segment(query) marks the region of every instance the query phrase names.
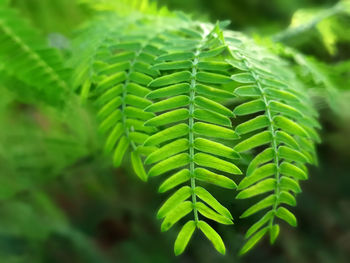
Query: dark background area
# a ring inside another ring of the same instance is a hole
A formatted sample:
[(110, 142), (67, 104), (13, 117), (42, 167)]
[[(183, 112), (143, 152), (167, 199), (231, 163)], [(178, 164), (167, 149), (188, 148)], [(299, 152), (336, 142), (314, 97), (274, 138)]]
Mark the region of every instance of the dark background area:
[[(96, 124), (89, 117), (89, 108), (80, 108), (69, 114), (66, 123), (58, 123), (56, 114), (51, 112), (42, 113), (40, 109), (14, 100), (11, 94), (2, 94), (0, 105), (2, 129), (0, 133), (0, 153), (6, 152), (0, 160), (0, 180), (2, 196), (0, 203), (0, 263), (35, 262), (78, 262), (166, 263), (170, 262), (193, 263), (231, 262), (308, 263), (349, 263), (350, 254), (350, 121), (348, 112), (336, 113), (320, 99), (320, 115), (322, 144), (318, 146), (319, 167), (310, 167), (309, 180), (301, 182), (303, 192), (297, 196), (298, 205), (293, 210), (298, 219), (298, 227), (294, 228), (282, 223), (280, 237), (273, 247), (266, 239), (244, 257), (237, 257), (246, 229), (260, 217), (255, 216), (244, 219), (237, 218), (247, 205), (235, 200), (232, 192), (214, 188), (209, 190), (230, 209), (236, 220), (234, 226), (213, 225), (221, 233), (227, 248), (227, 256), (220, 256), (199, 232), (195, 234), (186, 252), (180, 257), (173, 256), (173, 243), (179, 230), (176, 226), (167, 233), (160, 233), (160, 224), (155, 215), (166, 194), (157, 194), (158, 180), (151, 180), (146, 184), (137, 179), (128, 168), (130, 164), (126, 163), (123, 168), (117, 169), (110, 167), (110, 159), (100, 154), (101, 138), (94, 134)], [(289, 25), (294, 12), (302, 8), (329, 8), (337, 1), (315, 0), (233, 0), (159, 0), (160, 5), (190, 13), (195, 17), (212, 21), (228, 19), (232, 21), (230, 28), (252, 35), (269, 36), (284, 30)], [(72, 29), (90, 17), (91, 13), (85, 4), (70, 0), (15, 0), (10, 3), (18, 9), (46, 36), (57, 46), (69, 54), (69, 40), (72, 36)], [(344, 80), (335, 80), (344, 91), (349, 91), (350, 65), (343, 63), (350, 58), (350, 44), (341, 38), (336, 44), (337, 50), (332, 55), (320, 42), (318, 36), (307, 35), (305, 40), (292, 45), (323, 62), (344, 67)], [(13, 181), (20, 185), (8, 190), (7, 186), (14, 187)], [(6, 191), (14, 191), (15, 195), (9, 195)], [(70, 140), (66, 135), (69, 130)]]

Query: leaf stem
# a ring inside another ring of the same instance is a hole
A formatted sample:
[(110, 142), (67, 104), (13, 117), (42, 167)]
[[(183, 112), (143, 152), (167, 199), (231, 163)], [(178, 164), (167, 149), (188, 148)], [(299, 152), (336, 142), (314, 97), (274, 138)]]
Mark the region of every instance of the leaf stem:
[(208, 33), (204, 32), (201, 41), (197, 47), (195, 52), (195, 56), (192, 62), (192, 76), (189, 95), (190, 96), (189, 111), (189, 149), (190, 165), (189, 169), (191, 178), (190, 181), (192, 192), (191, 196), (192, 198), (193, 207), (194, 215), (194, 219), (197, 224), (198, 220), (198, 212), (196, 206), (196, 195), (195, 191), (196, 185), (194, 174), (195, 167), (194, 158), (195, 152), (194, 145), (194, 141), (195, 137), (193, 131), (194, 120), (193, 116), (194, 112), (194, 104), (195, 94), (196, 80), (198, 57), (203, 46)]
[[(193, 207), (194, 215), (195, 222), (198, 222), (198, 212), (196, 206), (196, 200), (195, 187), (196, 187), (194, 175), (195, 164), (194, 161), (194, 135), (193, 130), (194, 120), (193, 116), (194, 110), (195, 88), (196, 82), (196, 76), (197, 70), (196, 65), (198, 61), (199, 60), (195, 57), (193, 61), (192, 72), (192, 78), (190, 87), (190, 91), (189, 116), (189, 147), (190, 165), (189, 172), (190, 170), (191, 181), (192, 197), (192, 201), (194, 208)], [(199, 52), (197, 48), (196, 55), (197, 56)]]
[[(273, 209), (272, 210), (276, 212), (276, 211), (278, 204), (278, 199), (280, 192), (280, 185), (279, 187), (280, 180), (279, 163), (278, 150), (277, 148), (278, 146), (276, 138), (276, 130), (273, 123), (272, 115), (270, 109), (268, 100), (260, 83), (259, 78), (259, 76), (252, 69), (250, 65), (246, 60), (245, 58), (242, 58), (242, 60), (249, 71), (252, 75), (258, 88), (262, 95), (263, 100), (266, 108), (266, 116), (268, 117), (269, 123), (269, 129), (271, 133), (272, 137), (272, 139), (271, 146), (274, 152), (274, 163), (276, 167), (275, 180), (276, 178), (276, 186), (275, 190), (276, 200), (273, 205)], [(273, 216), (270, 221), (269, 225), (270, 227), (273, 225), (274, 217), (275, 216)]]

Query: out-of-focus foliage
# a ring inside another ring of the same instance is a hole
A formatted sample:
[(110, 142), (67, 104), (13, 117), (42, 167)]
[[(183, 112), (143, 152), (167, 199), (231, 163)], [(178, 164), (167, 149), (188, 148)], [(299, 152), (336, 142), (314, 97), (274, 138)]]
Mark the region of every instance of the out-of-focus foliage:
[(336, 45), (340, 42), (350, 42), (349, 34), (350, 32), (348, 27), (350, 12), (350, 5), (348, 1), (341, 1), (331, 8), (305, 9), (299, 9), (293, 16), (289, 28), (282, 32), (274, 36), (273, 40), (301, 45), (303, 40), (307, 40), (308, 39), (295, 37), (302, 34), (313, 34), (313, 30), (317, 32), (318, 39), (323, 42), (324, 46), (331, 55), (335, 55), (337, 53), (337, 49)]
[(53, 34), (58, 33), (70, 36), (72, 33), (72, 29), (89, 17), (90, 12), (85, 8), (79, 5), (79, 1), (63, 0), (56, 1), (48, 0), (32, 0), (28, 1), (18, 0), (9, 0), (12, 6), (17, 8), (21, 10), (21, 14), (27, 18), (31, 21), (33, 25), (40, 29), (42, 33), (46, 34), (49, 36)]
[(103, 0), (78, 0), (78, 2), (84, 5), (93, 10), (98, 11), (112, 11), (120, 15), (125, 16), (130, 14), (136, 11), (143, 14), (152, 14), (171, 15), (171, 14), (166, 7), (158, 8), (157, 2), (149, 0), (121, 0), (117, 1)]

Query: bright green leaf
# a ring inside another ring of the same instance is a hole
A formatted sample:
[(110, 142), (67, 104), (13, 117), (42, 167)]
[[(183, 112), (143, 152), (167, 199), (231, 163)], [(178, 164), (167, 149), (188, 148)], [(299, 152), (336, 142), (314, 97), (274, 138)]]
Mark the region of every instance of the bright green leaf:
[(190, 180), (190, 173), (188, 169), (184, 169), (180, 171), (171, 176), (163, 182), (160, 186), (158, 191), (161, 193), (163, 193), (167, 191), (172, 189), (180, 184), (181, 184), (189, 180)]
[(158, 211), (157, 216), (158, 219), (164, 218), (171, 210), (181, 203), (186, 200), (191, 196), (192, 192), (191, 188), (188, 186), (183, 186), (183, 187), (179, 189), (173, 194), (168, 198)]
[(169, 158), (160, 162), (155, 165), (150, 169), (148, 174), (150, 177), (153, 176), (157, 176), (174, 169), (184, 166), (190, 162), (189, 154), (185, 153), (181, 153), (181, 154), (176, 155)]
[(297, 221), (295, 217), (290, 211), (283, 207), (280, 207), (277, 209), (276, 216), (282, 219), (288, 223), (292, 226), (296, 227), (297, 225)]
[(147, 181), (147, 174), (144, 168), (143, 163), (140, 157), (137, 152), (132, 152), (131, 155), (131, 161), (133, 169), (138, 177), (142, 180), (145, 181)]
[(201, 153), (196, 153), (194, 156), (194, 162), (198, 165), (205, 167), (209, 167), (217, 170), (233, 174), (242, 174), (242, 173), (238, 167), (232, 163), (223, 160), (213, 156), (207, 154)]
[(196, 228), (196, 224), (193, 220), (189, 221), (183, 226), (178, 235), (175, 242), (174, 247), (174, 252), (176, 256), (177, 256), (183, 253), (187, 246)]
[(225, 246), (219, 234), (211, 227), (205, 222), (203, 221), (199, 221), (197, 224), (198, 227), (204, 234), (212, 243), (217, 251), (222, 254), (225, 254), (226, 251)]
[(213, 184), (224, 188), (231, 189), (235, 189), (237, 186), (234, 181), (230, 179), (225, 176), (217, 174), (202, 168), (196, 168), (194, 172), (194, 175), (197, 180), (203, 181), (207, 183)]

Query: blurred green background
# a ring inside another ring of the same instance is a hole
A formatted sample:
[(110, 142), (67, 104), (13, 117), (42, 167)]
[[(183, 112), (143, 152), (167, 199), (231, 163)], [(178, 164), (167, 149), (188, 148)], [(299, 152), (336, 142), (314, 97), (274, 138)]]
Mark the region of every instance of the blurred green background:
[[(136, 178), (128, 169), (129, 164), (118, 170), (111, 167), (109, 159), (101, 154), (102, 139), (96, 133), (96, 124), (87, 105), (59, 112), (48, 108), (35, 106), (9, 90), (0, 88), (0, 263), (81, 262), (163, 263), (178, 262), (188, 263), (237, 262), (346, 263), (350, 260), (350, 111), (335, 111), (337, 104), (330, 107), (320, 93), (315, 93), (314, 100), (319, 110), (323, 127), (321, 134), (323, 142), (318, 148), (319, 156), (319, 167), (310, 169), (310, 179), (302, 183), (303, 193), (298, 196), (298, 205), (294, 210), (299, 222), (298, 228), (293, 229), (283, 224), (280, 237), (275, 245), (271, 247), (266, 240), (246, 256), (239, 258), (237, 254), (243, 241), (243, 233), (257, 218), (239, 220), (238, 216), (244, 209), (243, 205), (235, 200), (231, 191), (210, 189), (237, 217), (235, 227), (217, 226), (227, 246), (227, 256), (220, 256), (203, 237), (196, 233), (186, 253), (180, 257), (173, 256), (173, 243), (178, 229), (174, 228), (168, 235), (160, 234), (160, 222), (155, 219), (155, 212), (165, 197), (157, 193), (157, 182), (151, 180), (147, 185)], [(172, 10), (181, 10), (203, 20), (231, 19), (230, 29), (242, 31), (264, 42), (264, 37), (274, 36), (288, 28), (292, 20), (294, 26), (302, 25), (310, 17), (317, 16), (319, 10), (327, 10), (338, 2), (329, 0), (219, 0), (159, 0), (159, 6), (165, 5)], [(319, 66), (327, 73), (340, 94), (338, 103), (350, 104), (350, 16), (338, 16), (324, 20), (311, 30), (300, 32), (291, 39), (284, 39), (285, 43), (320, 61)], [(9, 2), (34, 24), (43, 35), (68, 58), (70, 53), (70, 39), (74, 37), (74, 29), (93, 15), (86, 1), (70, 0), (14, 0)]]

